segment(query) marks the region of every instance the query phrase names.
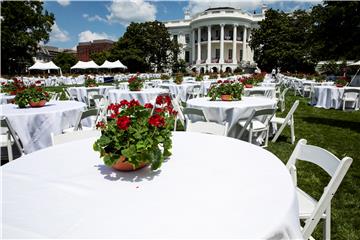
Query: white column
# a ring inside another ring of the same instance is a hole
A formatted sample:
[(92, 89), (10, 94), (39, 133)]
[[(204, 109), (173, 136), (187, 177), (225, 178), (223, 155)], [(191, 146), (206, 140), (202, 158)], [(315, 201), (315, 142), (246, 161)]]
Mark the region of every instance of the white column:
[(198, 31), (198, 38), (197, 45), (198, 43), (197, 50), (198, 53), (197, 58), (197, 63), (200, 64), (201, 62), (201, 29), (199, 26)]
[(243, 39), (242, 54), (242, 61), (246, 61), (246, 41), (247, 33), (247, 29), (244, 25), (243, 35)]
[(237, 36), (237, 26), (239, 25), (235, 24), (234, 23), (233, 34), (233, 52), (232, 50), (233, 54), (233, 63), (236, 64), (237, 64), (237, 38), (236, 40)]
[(211, 62), (211, 25), (209, 25), (208, 28), (208, 42), (207, 49), (208, 47), (207, 52), (207, 61), (206, 61), (209, 65)]
[(220, 64), (224, 63), (224, 24), (220, 24), (221, 28), (220, 41), (220, 58), (219, 62)]
[(193, 64), (196, 59), (195, 58), (195, 30), (192, 30), (192, 60), (191, 64)]

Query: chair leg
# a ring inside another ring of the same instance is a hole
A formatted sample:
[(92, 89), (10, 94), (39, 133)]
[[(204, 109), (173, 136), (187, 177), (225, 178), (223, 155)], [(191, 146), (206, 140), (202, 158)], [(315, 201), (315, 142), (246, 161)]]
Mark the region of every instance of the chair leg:
[(331, 238), (331, 202), (325, 212), (326, 213), (325, 224), (324, 222), (323, 233), (323, 239), (326, 240), (330, 240)]
[(266, 132), (265, 145), (262, 147), (267, 147), (268, 145), (269, 129), (269, 127), (268, 125)]
[(345, 111), (345, 109), (346, 101), (343, 101), (343, 111)]
[(13, 154), (11, 140), (11, 136), (8, 135), (7, 147), (8, 155), (8, 160), (9, 162), (13, 160)]
[(291, 143), (294, 144), (295, 140), (295, 136), (294, 125), (294, 121), (292, 116), (290, 125), (291, 135)]
[(252, 143), (252, 130), (250, 127), (249, 136), (249, 140), (248, 138), (249, 143)]

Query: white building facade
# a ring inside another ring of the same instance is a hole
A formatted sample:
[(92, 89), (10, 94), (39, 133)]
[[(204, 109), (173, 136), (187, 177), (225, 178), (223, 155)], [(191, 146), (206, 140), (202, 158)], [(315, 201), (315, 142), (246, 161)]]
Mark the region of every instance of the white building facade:
[(254, 55), (249, 45), (252, 30), (258, 27), (258, 22), (264, 19), (265, 16), (266, 6), (263, 6), (261, 14), (251, 14), (245, 11), (238, 9), (223, 7), (225, 8), (210, 8), (191, 17), (186, 11), (184, 20), (177, 20), (165, 22), (164, 23), (173, 39), (175, 38), (182, 47), (179, 58), (184, 59), (188, 66), (195, 71), (202, 72), (234, 71), (238, 67), (244, 64), (254, 64)]

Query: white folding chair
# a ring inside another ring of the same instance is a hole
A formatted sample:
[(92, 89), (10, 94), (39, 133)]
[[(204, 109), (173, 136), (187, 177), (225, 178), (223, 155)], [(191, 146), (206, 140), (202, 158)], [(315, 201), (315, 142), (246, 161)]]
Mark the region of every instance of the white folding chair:
[(354, 104), (354, 109), (357, 110), (359, 109), (360, 94), (360, 90), (356, 89), (353, 89), (345, 88), (344, 91), (342, 98), (343, 107), (343, 111), (347, 110), (346, 109), (346, 102), (353, 102)]
[(94, 107), (95, 106), (94, 99), (95, 98), (100, 98), (103, 96), (99, 94), (101, 93), (100, 92), (99, 89), (87, 89), (86, 92), (87, 93), (85, 97), (86, 102), (88, 106), (88, 108)]
[(15, 145), (18, 149), (21, 155), (24, 155), (24, 151), (20, 140), (18, 136), (12, 127), (10, 123), (6, 117), (2, 117), (0, 121), (1, 134), (0, 135), (0, 146), (3, 147), (7, 147), (8, 157), (8, 161), (12, 161), (13, 159), (13, 151), (12, 147), (15, 143)]
[(279, 129), (277, 131), (275, 135), (272, 140), (272, 142), (276, 142), (276, 141), (285, 127), (288, 125), (290, 126), (291, 134), (291, 143), (294, 144), (295, 140), (294, 120), (294, 119), (293, 115), (299, 104), (299, 100), (296, 100), (288, 113), (285, 118), (276, 117), (274, 114), (274, 117), (269, 121), (272, 123), (274, 123), (278, 125), (281, 125)]
[(195, 85), (189, 88), (188, 89), (186, 95), (187, 93), (187, 99), (185, 100), (193, 99), (191, 98), (196, 98), (200, 97), (202, 93), (202, 89), (200, 84), (196, 84), (198, 85)]
[(282, 94), (280, 94), (278, 99), (276, 99), (279, 104), (280, 102), (280, 106), (281, 112), (284, 112), (285, 108), (285, 98), (287, 91), (288, 93), (289, 88), (285, 88), (281, 93)]
[(183, 113), (183, 109), (184, 109), (181, 104), (180, 100), (180, 96), (179, 94), (176, 98), (172, 99), (172, 104), (175, 111), (177, 111), (177, 114), (175, 120), (174, 127), (174, 131), (176, 131), (177, 127), (177, 120), (181, 120), (180, 121), (183, 126), (185, 126), (185, 117)]
[[(99, 112), (99, 110), (97, 109), (92, 109), (84, 111), (83, 111), (79, 114), (77, 119), (75, 123), (75, 127), (74, 128), (64, 129), (63, 132), (64, 133), (81, 130), (93, 130), (98, 120)], [(92, 118), (90, 122), (91, 122), (92, 127), (83, 127), (81, 123), (82, 119), (83, 120), (88, 118)]]
[(345, 157), (341, 160), (331, 153), (326, 150), (316, 146), (311, 145), (307, 145), (307, 141), (304, 139), (300, 139), (286, 165), (292, 175), (295, 186), (297, 186), (297, 173), (296, 166), (297, 160), (307, 161), (315, 164), (320, 167), (329, 174), (331, 178), (328, 184), (325, 188), (321, 198), (317, 201), (308, 194), (299, 188), (297, 188), (297, 193), (299, 204), (299, 216), (301, 220), (305, 220), (305, 224), (302, 230), (302, 232), (304, 239), (309, 239), (320, 219), (325, 219), (323, 239), (330, 239), (331, 227), (331, 201), (340, 184), (345, 176), (352, 162), (352, 158), (348, 157)]
[(265, 90), (249, 90), (247, 96), (252, 97), (252, 96), (256, 97), (254, 96), (259, 97), (265, 97)]
[[(193, 132), (197, 132), (211, 134), (217, 135), (226, 136), (228, 131), (228, 123), (222, 124), (207, 121), (205, 115), (201, 109), (189, 108), (184, 108), (183, 113), (185, 117), (186, 123), (186, 128), (185, 126), (186, 131)], [(202, 120), (199, 121), (191, 121), (189, 117), (191, 115), (192, 115), (196, 116)]]
[(101, 131), (95, 130), (90, 130), (88, 131), (78, 131), (68, 132), (63, 134), (55, 135), (52, 132), (51, 135), (52, 146), (56, 145), (68, 142), (90, 138), (100, 137), (101, 135)]
[(303, 83), (302, 86), (302, 96), (305, 97), (306, 97), (307, 94), (310, 99), (312, 95), (312, 90), (313, 88), (311, 83)]
[(263, 147), (267, 147), (268, 143), (269, 129), (269, 123), (270, 119), (274, 116), (275, 112), (276, 109), (265, 109), (257, 110), (255, 108), (247, 120), (242, 120), (238, 121), (238, 123), (242, 128), (238, 137), (240, 140), (246, 130), (247, 131), (249, 132), (248, 142), (252, 143), (252, 138), (254, 133), (259, 132), (264, 132), (266, 131), (265, 143)]

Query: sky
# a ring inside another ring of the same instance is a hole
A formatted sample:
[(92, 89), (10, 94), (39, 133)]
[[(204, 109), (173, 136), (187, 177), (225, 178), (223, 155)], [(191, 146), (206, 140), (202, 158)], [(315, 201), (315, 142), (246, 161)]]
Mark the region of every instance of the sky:
[(100, 1), (84, 1), (58, 0), (56, 1), (44, 1), (44, 8), (55, 15), (55, 23), (50, 34), (50, 40), (45, 44), (62, 48), (69, 48), (76, 49), (78, 42), (91, 41), (98, 39), (110, 39), (116, 41), (122, 36), (130, 22), (141, 22), (157, 20), (162, 21), (184, 19), (184, 10), (189, 10), (191, 15), (200, 12), (210, 7), (217, 7), (222, 6), (238, 8), (252, 12), (256, 11), (260, 13), (262, 4), (266, 4), (269, 8), (278, 9), (286, 12), (290, 12), (299, 9), (308, 9), (317, 4), (322, 3), (318, 0), (304, 1), (255, 0), (253, 1), (231, 0), (223, 0), (225, 1), (213, 0), (163, 1), (126, 0)]

